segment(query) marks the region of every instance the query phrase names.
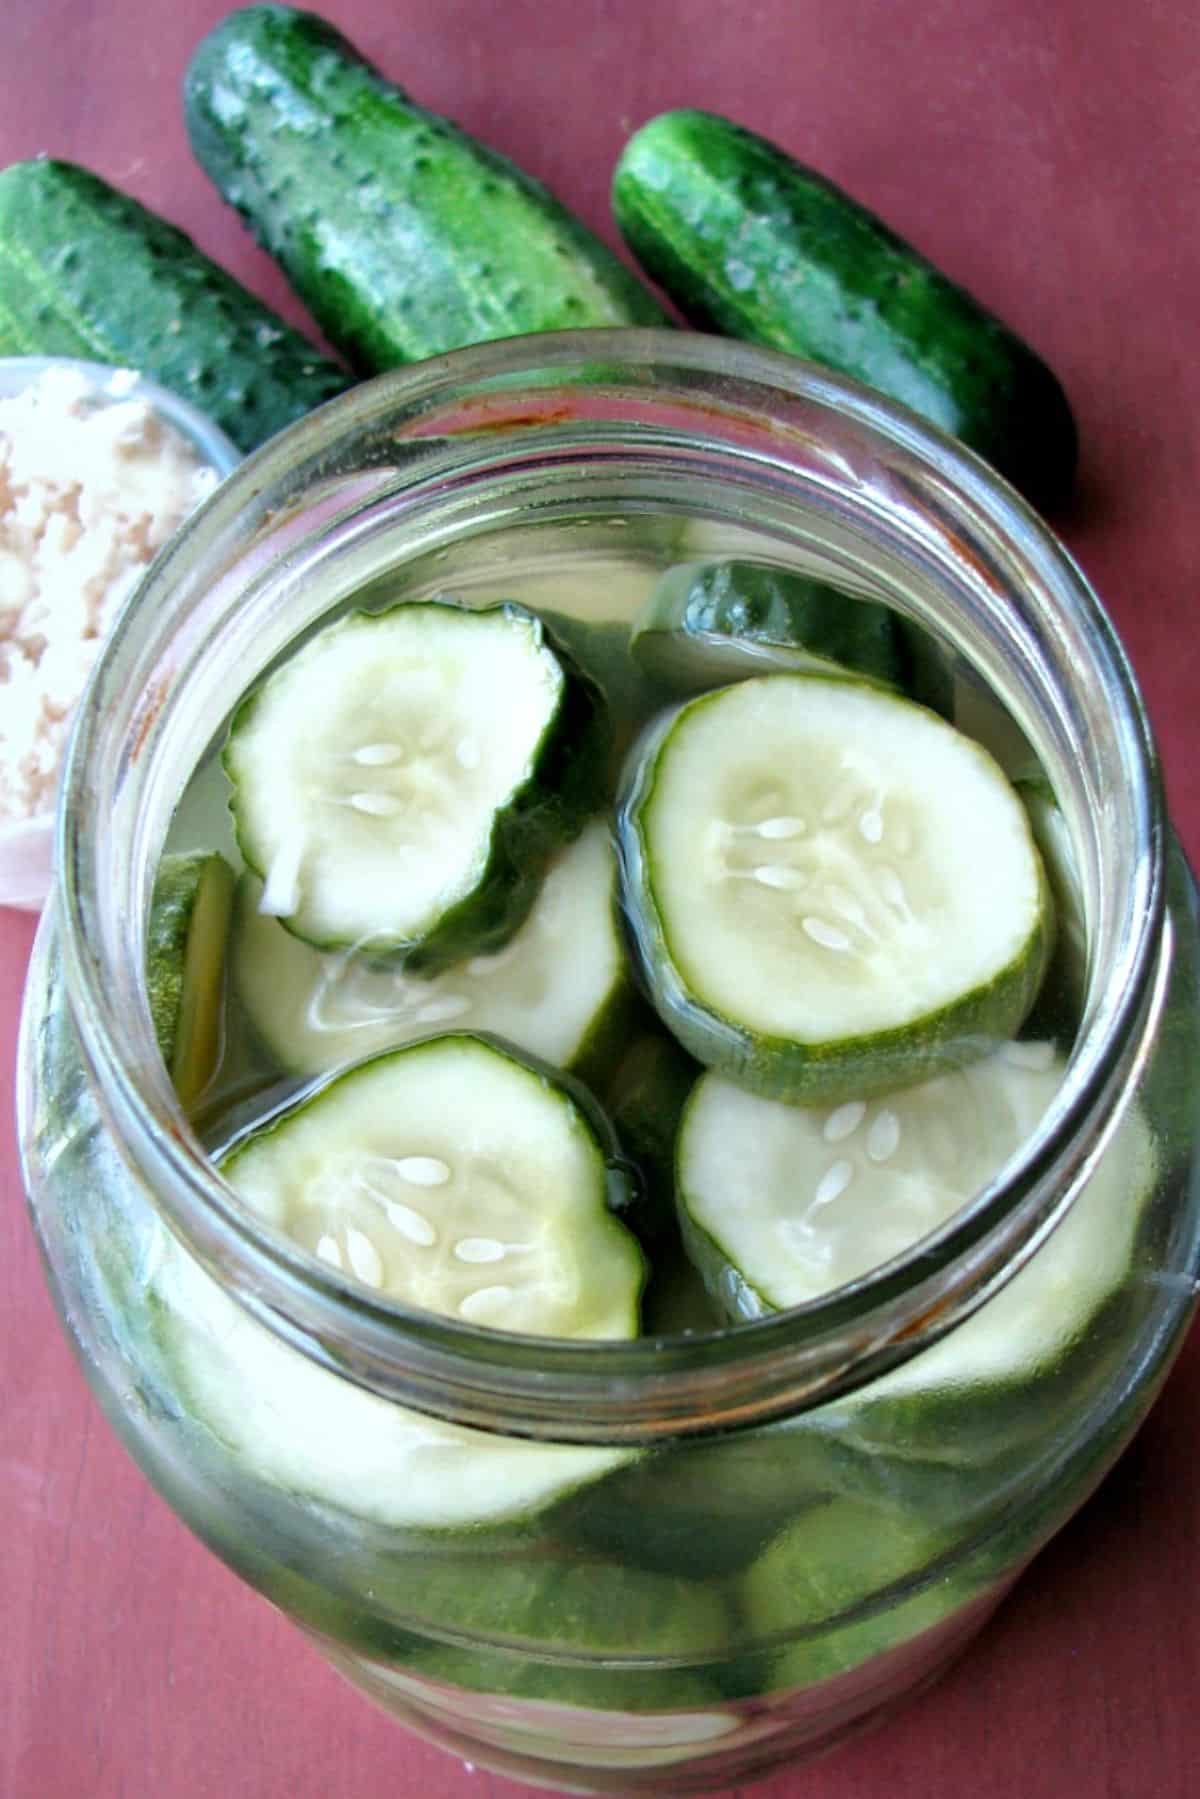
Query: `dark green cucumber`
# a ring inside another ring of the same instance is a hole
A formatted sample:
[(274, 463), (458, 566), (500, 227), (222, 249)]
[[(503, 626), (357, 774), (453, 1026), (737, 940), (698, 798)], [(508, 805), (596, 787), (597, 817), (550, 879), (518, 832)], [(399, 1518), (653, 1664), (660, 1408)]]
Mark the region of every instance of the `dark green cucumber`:
[(14, 164), (0, 172), (0, 355), (68, 355), (139, 370), (194, 404), (246, 452), (350, 385), (351, 377), (199, 251), (185, 234), (85, 168), (68, 162), (38, 159)]
[(626, 267), (540, 184), (449, 122), (411, 102), (325, 20), (285, 6), (261, 5), (234, 11), (201, 41), (184, 82), (186, 122), (194, 152), (207, 173), (282, 267), (331, 340), (359, 370), (376, 371), (488, 339), (567, 328), (666, 323), (664, 312)]
[(1063, 501), (1072, 485), (1077, 451), (1075, 426), (1067, 400), (1054, 374), (1013, 332), (851, 197), (772, 143), (717, 115), (684, 109), (654, 117), (629, 140), (616, 170), (612, 199), (618, 225), (641, 264), (691, 322), (810, 359), (867, 383), (961, 438), (1039, 506), (1050, 507)]

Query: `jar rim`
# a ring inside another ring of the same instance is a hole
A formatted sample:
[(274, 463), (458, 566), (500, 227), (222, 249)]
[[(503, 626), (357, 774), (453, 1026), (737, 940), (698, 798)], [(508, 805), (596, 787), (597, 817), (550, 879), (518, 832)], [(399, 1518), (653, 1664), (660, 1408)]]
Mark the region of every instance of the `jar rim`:
[[(56, 914), (81, 1040), (105, 1090), (110, 1123), (170, 1225), (255, 1315), (314, 1359), (406, 1404), (487, 1427), (593, 1441), (641, 1441), (777, 1415), (871, 1378), (952, 1328), (1043, 1238), (1088, 1175), (1152, 1005), (1162, 917), (1165, 820), (1151, 730), (1125, 653), (1081, 570), (1039, 517), (983, 463), (949, 437), (863, 386), (778, 353), (680, 331), (565, 332), (471, 347), (367, 381), (290, 427), (242, 463), (196, 513), (145, 578), (97, 664), (67, 752), (58, 829)], [(1097, 693), (1083, 695), (1120, 743), (1125, 785), (1113, 802), (1131, 846), (1132, 890), (1118, 897), (1107, 922), (1115, 953), (1060, 1092), (1025, 1152), (935, 1234), (859, 1280), (800, 1307), (698, 1336), (581, 1343), (486, 1330), (383, 1299), (303, 1252), (238, 1202), (189, 1134), (155, 1055), (147, 1016), (131, 1019), (127, 981), (117, 978), (124, 918), (146, 902), (150, 870), (100, 825), (113, 815), (105, 800), (122, 780), (146, 781), (166, 694), (142, 695), (139, 726), (114, 759), (113, 719), (150, 636), (188, 625), (192, 601), (250, 525), (280, 518), (281, 503), (348, 464), (346, 446), (357, 444), (355, 467), (394, 469), (410, 448), (435, 446), (440, 480), (515, 443), (530, 458), (586, 431), (582, 408), (608, 391), (629, 402), (616, 370), (665, 401), (673, 393), (710, 440), (722, 427), (769, 479), (786, 482), (796, 405), (845, 421), (927, 487), (955, 530), (965, 510), (995, 546), (1006, 546), (1036, 580), (1051, 624), (1072, 615), (1094, 650)], [(742, 404), (750, 393), (763, 396), (761, 416)]]

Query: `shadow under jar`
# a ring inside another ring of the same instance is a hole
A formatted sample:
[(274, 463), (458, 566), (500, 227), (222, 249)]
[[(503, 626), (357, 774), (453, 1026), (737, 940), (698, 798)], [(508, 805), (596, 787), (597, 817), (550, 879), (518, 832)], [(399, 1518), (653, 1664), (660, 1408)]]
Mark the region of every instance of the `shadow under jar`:
[[(453, 1752), (514, 1776), (583, 1793), (720, 1790), (859, 1728), (939, 1672), (1110, 1466), (1150, 1406), (1191, 1317), (1198, 1257), (1196, 897), (1165, 822), (1147, 723), (1120, 646), (1082, 576), (1033, 514), (980, 463), (875, 396), (791, 360), (688, 334), (608, 332), (510, 340), (367, 383), (282, 435), (240, 468), (174, 542), (121, 620), (87, 698), (66, 776), (56, 897), (41, 926), (23, 1018), (19, 1123), (33, 1218), (68, 1335), (110, 1419), (156, 1488), (212, 1549), (312, 1634), (335, 1665), (400, 1720)], [(956, 720), (1029, 781), (1060, 906), (1059, 950), (1037, 1021), (1068, 1055), (1066, 1076), (1022, 1150), (988, 1186), (909, 1252), (798, 1308), (721, 1326), (680, 1270), (656, 1272), (645, 1336), (625, 1343), (522, 1337), (404, 1306), (306, 1251), (239, 1201), (205, 1154), (290, 1092), (229, 993), (223, 1063), (188, 1125), (157, 1052), (143, 974), (150, 893), (163, 848), (218, 848), (237, 864), (218, 753), (233, 703), (302, 636), (341, 611), (449, 592), (469, 605), (510, 598), (618, 636), (668, 565), (721, 556), (809, 572), (918, 624)], [(1108, 1267), (1071, 1317), (1071, 1281), (1103, 1234)]]

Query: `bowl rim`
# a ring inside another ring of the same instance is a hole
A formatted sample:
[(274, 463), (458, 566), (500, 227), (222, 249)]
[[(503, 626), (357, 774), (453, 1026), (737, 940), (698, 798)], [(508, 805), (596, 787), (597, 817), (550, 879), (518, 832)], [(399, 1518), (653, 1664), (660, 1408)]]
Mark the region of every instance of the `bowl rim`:
[[(0, 402), (20, 396), (47, 374), (61, 370), (80, 374), (104, 404), (117, 404), (129, 399), (141, 400), (181, 436), (197, 454), (202, 465), (223, 480), (243, 459), (241, 451), (218, 425), (191, 402), (129, 364), (50, 354), (0, 356)], [(52, 886), (53, 831), (56, 808), (21, 817), (0, 818), (0, 906), (34, 910), (43, 903)], [(33, 848), (43, 852), (42, 884), (39, 892), (38, 870), (31, 867), (28, 859)], [(24, 866), (20, 875), (6, 866), (11, 852)]]

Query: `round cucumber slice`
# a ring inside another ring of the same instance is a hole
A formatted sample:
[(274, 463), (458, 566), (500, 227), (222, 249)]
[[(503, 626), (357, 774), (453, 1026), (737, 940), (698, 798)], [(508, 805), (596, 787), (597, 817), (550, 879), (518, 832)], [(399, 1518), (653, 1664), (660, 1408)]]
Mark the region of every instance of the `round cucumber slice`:
[(545, 1071), (481, 1036), (454, 1034), (422, 1040), (357, 1065), (234, 1147), (220, 1162), (222, 1173), (247, 1204), (313, 1253), (364, 1283), (416, 1305), (474, 1324), (527, 1333), (580, 1338), (622, 1338), (636, 1335), (645, 1264), (636, 1240), (608, 1209), (615, 1170), (577, 1100)]
[(761, 1637), (792, 1631), (799, 1639), (780, 1652), (772, 1675), (774, 1685), (808, 1685), (843, 1672), (933, 1626), (974, 1595), (972, 1582), (927, 1572), (946, 1546), (946, 1539), (886, 1509), (841, 1498), (809, 1512), (778, 1537), (743, 1578), (743, 1611), (752, 1634)]
[[(671, 1656), (697, 1660), (719, 1653), (728, 1641), (729, 1619), (723, 1599), (702, 1583), (596, 1556), (551, 1554), (541, 1545), (524, 1554), (513, 1553), (504, 1559), (414, 1553), (404, 1558), (404, 1577), (420, 1600), (423, 1614), (447, 1632), (506, 1643), (525, 1656), (544, 1651), (608, 1658)], [(439, 1652), (432, 1644), (425, 1665), (436, 1665)], [(516, 1666), (510, 1671), (519, 1677), (526, 1671)]]
[(566, 1499), (554, 1512), (552, 1529), (582, 1547), (652, 1569), (703, 1579), (718, 1586), (738, 1574), (792, 1521), (839, 1490), (837, 1450), (826, 1434), (799, 1420), (653, 1451)]
[[(468, 1709), (474, 1738), (511, 1753), (534, 1755), (543, 1763), (575, 1763), (586, 1769), (645, 1769), (693, 1759), (698, 1745), (723, 1748), (734, 1742), (743, 1724), (736, 1712), (720, 1708), (724, 1696), (716, 1679), (719, 1663), (697, 1668), (647, 1660), (623, 1665), (620, 1660), (519, 1657), (507, 1650), (459, 1649), (447, 1646), (423, 1657), (409, 1657), (404, 1666), (335, 1653), (331, 1659), (389, 1710), (412, 1703), (418, 1719), (432, 1715), (455, 1727)], [(466, 1705), (457, 1688), (470, 1689)]]
[(863, 683), (792, 674), (752, 679), (691, 700), (652, 727), (623, 794), (617, 819), (622, 896), (641, 973), (660, 1015), (691, 1055), (756, 1092), (801, 1104), (857, 1098), (920, 1081), (1015, 1034), (1037, 994), (1053, 934), (1052, 902), (1025, 812), (1007, 780), (986, 753), (922, 707)]
[[(681, 1218), (689, 1248), (726, 1313), (738, 1319), (797, 1305), (837, 1289), (907, 1251), (952, 1217), (1029, 1140), (1062, 1080), (1066, 1065), (1049, 1042), (1008, 1044), (986, 1060), (891, 1095), (810, 1110), (764, 1100), (715, 1075), (703, 1076), (685, 1110), (678, 1155)], [(1000, 1292), (942, 1341), (861, 1392), (862, 1402), (941, 1387), (1024, 1379), (1059, 1356), (1125, 1276), (1131, 1264), (1140, 1210), (1155, 1174), (1152, 1142), (1139, 1112), (1128, 1114), (1094, 1174), (1054, 1233)]]
[(757, 675), (788, 670), (835, 675), (851, 672), (889, 688), (901, 688), (904, 665), (888, 607), (843, 593), (823, 582), (801, 574), (746, 562), (728, 562), (678, 564), (663, 575), (632, 628), (631, 652), (640, 668), (674, 692), (693, 693)]
[(146, 957), (147, 995), (158, 1044), (182, 1105), (190, 1106), (209, 1084), (220, 1056), (226, 946), (235, 876), (223, 857), (216, 853), (197, 852), (164, 856), (156, 878), (147, 930)]
[(489, 1031), (548, 1063), (585, 1075), (621, 1033), (635, 1000), (614, 916), (615, 864), (606, 826), (597, 819), (552, 864), (529, 917), (505, 947), (493, 955), (472, 956), (428, 980), (414, 976), (404, 967), (382, 965), (349, 952), (319, 952), (282, 928), (278, 920), (260, 911), (261, 884), (250, 875), (238, 885), (231, 964), (234, 987), (260, 1037), (283, 1067), (302, 1074), (322, 1073), (446, 1027)]
[(1028, 766), (1013, 776), (1015, 789), (1025, 806), (1054, 901), (1057, 930), (1054, 950), (1036, 1008), (1036, 1021), (1031, 1017), (1030, 1026), (1064, 1038), (1081, 1012), (1086, 990), (1088, 962), (1088, 936), (1085, 904), (1071, 833), (1051, 785), (1038, 765)]
[(247, 697), (234, 716), (223, 753), (239, 847), (265, 885), (263, 905), (298, 936), (320, 948), (364, 947), (379, 956), (395, 953), (429, 969), (501, 945), (528, 911), (550, 853), (582, 827), (585, 795), (598, 780), (607, 735), (599, 693), (545, 642), (540, 620), (513, 603), (474, 611), (447, 602), (403, 603), (381, 613), (350, 613), (312, 638)]
[(466, 1428), (391, 1404), (303, 1357), (251, 1317), (162, 1230), (162, 1252), (150, 1285), (160, 1351), (187, 1413), (231, 1451), (248, 1474), (269, 1486), (304, 1495), (316, 1503), (388, 1528), (454, 1533), (525, 1519), (567, 1493), (630, 1460), (630, 1451), (517, 1440)]

